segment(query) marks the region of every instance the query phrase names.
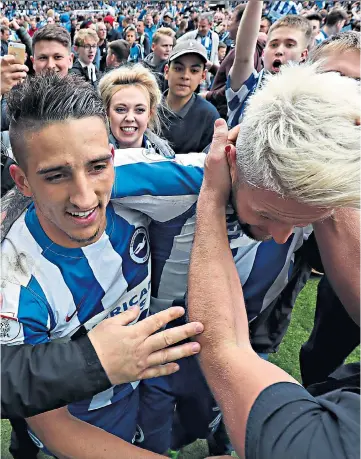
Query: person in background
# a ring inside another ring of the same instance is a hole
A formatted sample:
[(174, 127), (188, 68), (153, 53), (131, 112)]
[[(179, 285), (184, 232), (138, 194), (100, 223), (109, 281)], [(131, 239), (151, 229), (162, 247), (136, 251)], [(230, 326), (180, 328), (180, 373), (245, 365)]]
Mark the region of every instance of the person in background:
[(213, 64), (219, 65), (218, 58), (218, 50), (219, 38), (217, 33), (211, 30), (212, 24), (212, 16), (208, 13), (203, 13), (200, 17), (198, 28), (199, 29), (188, 32), (179, 39), (179, 41), (186, 40), (194, 39), (200, 42), (205, 48), (207, 52), (207, 56), (209, 61)]
[(227, 45), (223, 42), (221, 41), (218, 46), (218, 59), (221, 65), (226, 56), (227, 49)]
[(205, 66), (207, 62), (207, 53), (204, 47), (195, 40), (177, 42), (169, 57), (169, 62), (165, 68), (165, 78), (168, 83), (168, 89), (165, 95), (165, 99), (170, 112), (167, 121), (162, 129), (162, 137), (168, 140), (175, 153), (181, 153), (200, 152), (210, 144), (213, 133), (214, 121), (220, 117), (213, 105), (198, 96), (195, 91), (205, 77)]
[(144, 20), (145, 26), (144, 30), (148, 37), (150, 42), (150, 45), (152, 45), (153, 36), (155, 33), (157, 29), (156, 25), (154, 25), (153, 20), (153, 18), (151, 14), (147, 14), (145, 17), (145, 22)]
[(30, 36), (30, 37), (34, 37), (33, 36), (37, 30), (37, 24), (35, 20), (31, 20), (33, 21), (30, 21), (28, 32)]
[(180, 20), (179, 26), (177, 31), (175, 35), (175, 38), (178, 39), (186, 33), (186, 28), (187, 30), (188, 21), (185, 19), (181, 19), (183, 20)]
[(263, 1), (249, 0), (244, 13), (237, 33), (234, 62), (228, 76), (226, 93), (228, 108), (228, 124), (231, 128), (240, 123), (249, 98), (260, 86), (265, 73), (278, 73), (282, 65), (291, 61), (296, 62), (303, 62), (307, 59), (309, 45), (312, 33), (310, 22), (302, 16), (294, 15), (285, 16), (274, 23), (269, 31), (268, 38), (263, 55), (264, 69), (259, 72), (255, 71), (254, 64), (254, 51), (259, 33), (259, 26), (262, 13)]
[(322, 16), (318, 13), (312, 13), (305, 15), (306, 19), (310, 21), (312, 29), (312, 33), (310, 45), (310, 49), (322, 42), (324, 38), (323, 34), (321, 34)]
[[(211, 89), (205, 92), (199, 94), (216, 107), (221, 117), (227, 120), (227, 102), (225, 93), (226, 91), (226, 84), (229, 73), (234, 61), (235, 51), (233, 48), (227, 55), (220, 67), (213, 81)], [(242, 4), (237, 6), (234, 10), (229, 25), (230, 37), (234, 42), (236, 39), (238, 28), (244, 12), (246, 5)], [(254, 68), (259, 72), (263, 68), (262, 55), (264, 47), (262, 41), (258, 38), (254, 53)]]
[(9, 27), (5, 25), (1, 25), (0, 29), (1, 37), (1, 56), (4, 56), (8, 54), (8, 42), (10, 35), (10, 29)]
[(106, 72), (120, 67), (124, 65), (128, 62), (130, 51), (130, 47), (129, 43), (125, 40), (116, 40), (110, 43), (109, 43), (107, 52), (106, 61)]
[(348, 18), (346, 11), (342, 9), (333, 9), (327, 15), (324, 27), (320, 30), (319, 43), (328, 38), (334, 35), (339, 33), (344, 26)]
[(95, 87), (96, 87), (100, 78), (100, 73), (94, 65), (94, 61), (97, 49), (97, 44), (99, 40), (98, 36), (95, 30), (91, 29), (82, 29), (75, 35), (74, 42), (74, 48), (78, 55), (77, 59), (69, 72), (80, 76)]
[(174, 21), (174, 17), (170, 11), (168, 11), (164, 13), (161, 23), (161, 27), (165, 27), (170, 28), (174, 31), (175, 31)]
[(225, 43), (229, 41), (229, 36), (230, 34), (228, 30), (228, 23), (225, 21), (223, 21), (216, 29), (215, 31), (218, 33), (220, 42), (224, 42)]
[(150, 52), (150, 47), (151, 47), (149, 38), (147, 34), (145, 32), (145, 26), (143, 20), (138, 20), (136, 28), (138, 36), (138, 42), (139, 44), (142, 48), (143, 56), (146, 57)]
[(159, 86), (162, 93), (164, 92), (167, 86), (164, 77), (164, 69), (166, 64), (167, 64), (170, 53), (173, 48), (174, 44), (175, 33), (172, 29), (168, 28), (161, 27), (153, 36), (152, 48), (152, 52), (144, 59), (143, 64), (151, 70), (156, 76), (158, 80)]
[(102, 22), (98, 22), (96, 25), (96, 31), (99, 39), (97, 52), (95, 60), (96, 64), (96, 66), (100, 72), (104, 72), (106, 67), (107, 45), (108, 45), (106, 37), (107, 35), (107, 30), (106, 25)]
[(137, 37), (136, 36), (136, 29), (134, 25), (130, 25), (124, 32), (126, 41), (127, 41), (130, 47), (130, 52), (129, 56), (128, 61), (132, 63), (136, 63), (143, 59), (144, 58), (143, 51), (142, 47), (136, 41)]
[(104, 22), (106, 26), (107, 30), (107, 38), (108, 42), (115, 41), (113, 40), (121, 39), (122, 37), (118, 31), (114, 28), (115, 19), (112, 15), (108, 15), (104, 17)]
[(196, 9), (192, 7), (190, 10), (190, 18), (188, 21), (187, 32), (195, 30), (198, 26), (198, 13)]
[(270, 28), (272, 24), (272, 22), (268, 17), (264, 16), (261, 19), (260, 28), (260, 32), (267, 34), (268, 34)]

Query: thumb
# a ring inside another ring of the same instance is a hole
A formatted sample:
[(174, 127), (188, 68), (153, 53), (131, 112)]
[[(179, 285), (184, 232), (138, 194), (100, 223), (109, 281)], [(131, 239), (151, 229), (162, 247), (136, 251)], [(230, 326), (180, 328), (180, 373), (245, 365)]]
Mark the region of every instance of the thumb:
[(228, 135), (228, 130), (227, 126), (226, 121), (222, 119), (219, 119), (215, 121), (213, 138), (209, 154), (215, 157), (224, 156), (224, 149), (227, 143)]
[(137, 319), (137, 318), (139, 314), (140, 310), (139, 306), (130, 307), (127, 311), (123, 312), (116, 316), (107, 320), (113, 320), (115, 326), (116, 321), (116, 325), (123, 326), (129, 325), (132, 322)]

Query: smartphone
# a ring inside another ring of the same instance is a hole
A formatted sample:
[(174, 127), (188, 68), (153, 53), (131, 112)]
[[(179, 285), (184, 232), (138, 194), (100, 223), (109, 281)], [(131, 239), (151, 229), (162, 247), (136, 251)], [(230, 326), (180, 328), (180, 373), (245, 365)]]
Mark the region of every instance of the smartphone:
[(23, 43), (9, 42), (8, 49), (8, 54), (11, 55), (15, 56), (16, 60), (16, 63), (23, 64), (24, 64), (25, 60), (25, 46)]

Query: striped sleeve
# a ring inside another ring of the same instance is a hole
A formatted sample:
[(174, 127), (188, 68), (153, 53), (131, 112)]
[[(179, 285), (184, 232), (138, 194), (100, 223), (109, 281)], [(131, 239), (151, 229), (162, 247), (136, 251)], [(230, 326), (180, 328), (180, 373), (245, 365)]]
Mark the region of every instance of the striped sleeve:
[(142, 212), (154, 220), (161, 222), (168, 221), (183, 214), (196, 202), (203, 179), (203, 166), (205, 154), (197, 154), (193, 156), (185, 155), (172, 160), (145, 149), (129, 149), (116, 151), (114, 160), (115, 168), (115, 180), (112, 195), (112, 200), (129, 208)]
[(250, 76), (244, 83), (238, 91), (233, 91), (231, 87), (231, 78), (229, 74), (226, 84), (226, 94), (228, 113), (228, 126), (232, 128), (239, 124), (246, 106), (249, 97), (257, 86), (259, 81), (260, 75), (255, 69)]

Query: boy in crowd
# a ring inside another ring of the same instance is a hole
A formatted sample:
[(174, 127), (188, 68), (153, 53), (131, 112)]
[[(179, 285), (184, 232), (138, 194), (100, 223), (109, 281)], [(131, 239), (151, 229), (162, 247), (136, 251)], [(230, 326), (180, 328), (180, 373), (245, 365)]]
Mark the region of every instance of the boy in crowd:
[(165, 75), (169, 88), (166, 95), (166, 102), (172, 113), (168, 117), (168, 124), (163, 128), (162, 136), (168, 140), (176, 153), (200, 152), (211, 143), (215, 119), (219, 119), (219, 114), (213, 105), (203, 99), (194, 92), (205, 77), (205, 67), (207, 60), (207, 51), (197, 40), (180, 41), (174, 48), (169, 57), (169, 62), (165, 67)]
[(122, 38), (120, 33), (114, 28), (115, 18), (110, 15), (106, 15), (108, 16), (105, 16), (104, 21), (105, 24), (107, 29), (107, 37), (109, 42)]
[(136, 29), (134, 25), (130, 25), (125, 31), (125, 38), (130, 47), (130, 52), (129, 56), (128, 61), (132, 63), (137, 63), (144, 58), (143, 51), (142, 47), (137, 43), (136, 42), (137, 37), (136, 36)]
[(258, 37), (262, 12), (263, 2), (256, 0), (249, 0), (242, 18), (238, 31), (236, 40), (235, 59), (228, 78), (226, 93), (228, 108), (228, 123), (231, 128), (240, 123), (249, 96), (253, 94), (262, 83), (264, 73), (278, 73), (281, 66), (289, 62), (303, 62), (307, 58), (312, 32), (311, 24), (305, 17), (294, 15), (285, 16), (274, 23), (269, 31), (268, 38), (263, 55), (264, 69), (258, 72), (254, 69), (254, 52)]
[(97, 46), (99, 39), (95, 30), (91, 29), (82, 29), (75, 35), (74, 42), (74, 50), (78, 53), (78, 57), (73, 66), (70, 72), (80, 76), (95, 87), (96, 87), (101, 75), (99, 71), (96, 68), (93, 62), (97, 51)]
[(222, 63), (226, 55), (227, 47), (227, 46), (224, 42), (220, 42), (218, 48), (218, 59), (220, 64)]
[(144, 30), (148, 37), (150, 42), (150, 46), (152, 44), (153, 36), (156, 33), (157, 29), (153, 22), (153, 18), (151, 14), (147, 14), (145, 18), (145, 28)]
[(130, 52), (130, 47), (128, 42), (124, 40), (116, 40), (108, 44), (108, 50), (106, 60), (106, 67), (107, 71), (114, 69), (126, 64), (128, 60)]
[(145, 66), (149, 68), (152, 72), (156, 74), (158, 81), (159, 86), (162, 92), (164, 92), (166, 88), (166, 84), (164, 78), (164, 68), (168, 61), (171, 50), (172, 51), (174, 44), (174, 40), (175, 34), (173, 30), (169, 28), (162, 27), (154, 34), (153, 38), (152, 47), (152, 52), (144, 60)]

